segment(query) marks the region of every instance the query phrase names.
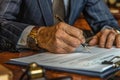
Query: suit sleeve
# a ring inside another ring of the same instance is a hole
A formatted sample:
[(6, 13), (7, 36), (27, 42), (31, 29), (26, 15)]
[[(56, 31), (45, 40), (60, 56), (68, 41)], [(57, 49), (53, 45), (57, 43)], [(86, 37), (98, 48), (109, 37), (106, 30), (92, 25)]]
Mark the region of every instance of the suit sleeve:
[(110, 26), (116, 29), (120, 30), (119, 26), (117, 22), (110, 12), (109, 9), (103, 0), (87, 0), (87, 2), (85, 6), (85, 8), (83, 12), (85, 16), (86, 19), (90, 25), (93, 31), (96, 33), (102, 29), (103, 27), (107, 25), (108, 26)]
[(16, 45), (18, 41), (23, 30), (28, 26), (29, 26), (29, 24), (21, 23), (18, 21), (17, 22), (17, 17), (19, 13), (20, 8), (22, 1), (23, 0), (0, 0), (0, 50), (16, 50)]

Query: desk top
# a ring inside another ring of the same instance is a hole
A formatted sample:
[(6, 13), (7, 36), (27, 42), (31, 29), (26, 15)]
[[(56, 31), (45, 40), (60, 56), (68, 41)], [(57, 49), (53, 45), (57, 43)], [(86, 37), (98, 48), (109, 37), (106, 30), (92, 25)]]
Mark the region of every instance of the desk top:
[[(13, 65), (9, 64), (4, 63), (10, 60), (8, 59), (15, 58), (31, 55), (34, 55), (36, 53), (34, 52), (25, 52), (17, 53), (5, 52), (1, 52), (0, 55), (0, 64), (4, 65), (6, 67), (12, 71), (14, 75), (13, 80), (19, 80), (19, 79), (23, 72), (23, 67), (21, 66)], [(50, 70), (45, 72), (47, 73), (46, 74), (48, 78), (53, 78), (61, 76), (66, 76), (64, 75), (71, 76), (73, 77), (73, 80), (107, 80), (105, 79), (100, 79), (102, 78), (88, 76), (77, 74), (62, 72), (52, 71)], [(118, 79), (119, 80), (120, 80), (120, 78)], [(115, 80), (117, 80), (116, 78)]]
[(23, 67), (15, 65), (6, 64), (7, 61), (9, 61), (9, 59), (14, 58), (25, 56), (34, 54), (32, 53), (34, 52), (28, 52), (18, 53), (4, 52), (0, 52), (0, 64), (1, 64), (6, 67), (12, 71), (14, 76), (13, 79), (14, 80), (19, 80), (20, 76), (21, 76), (23, 72), (22, 68), (23, 70)]

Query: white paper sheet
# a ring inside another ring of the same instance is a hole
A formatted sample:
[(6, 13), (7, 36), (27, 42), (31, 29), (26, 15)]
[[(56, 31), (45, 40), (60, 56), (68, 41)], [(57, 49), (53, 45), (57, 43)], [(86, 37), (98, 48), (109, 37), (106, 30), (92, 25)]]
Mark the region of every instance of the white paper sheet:
[[(53, 67), (64, 68), (70, 69), (81, 70), (93, 71), (98, 72), (102, 72), (107, 69), (113, 66), (111, 65), (104, 65), (100, 63), (105, 60), (109, 60), (116, 56), (120, 56), (120, 49), (118, 48), (114, 48), (114, 47), (110, 49), (101, 48), (95, 47), (89, 47), (92, 53), (87, 52), (83, 49), (85, 48), (79, 47), (74, 53), (64, 54), (57, 54), (46, 52), (47, 53), (42, 53), (26, 57), (14, 59), (12, 59), (10, 60), (21, 62), (28, 63), (35, 62), (39, 64), (40, 65)], [(116, 59), (119, 60), (120, 60), (120, 59)]]

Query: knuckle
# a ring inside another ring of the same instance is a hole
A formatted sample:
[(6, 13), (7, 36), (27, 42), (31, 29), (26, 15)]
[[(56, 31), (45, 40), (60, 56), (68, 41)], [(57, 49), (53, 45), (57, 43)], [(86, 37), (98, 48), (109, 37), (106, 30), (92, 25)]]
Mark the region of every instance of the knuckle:
[(102, 36), (101, 35), (100, 42), (103, 43), (105, 42), (105, 38)]
[(79, 40), (75, 40), (77, 41), (74, 41), (73, 45), (76, 47), (78, 47), (79, 46), (81, 42)]
[(109, 38), (110, 42), (112, 42), (116, 39), (115, 38), (111, 38), (110, 40)]
[(82, 33), (78, 32), (75, 33), (77, 34), (79, 38), (83, 37)]
[(83, 34), (83, 31), (79, 29), (78, 30), (77, 28), (76, 33), (79, 35)]
[(61, 23), (58, 23), (58, 28), (59, 28), (63, 27), (64, 23), (63, 22), (59, 22)]
[(71, 48), (70, 52), (71, 50), (71, 52), (75, 51), (76, 48)]
[(61, 33), (63, 32), (59, 29), (58, 29), (55, 34), (55, 37), (61, 37), (63, 35)]
[(110, 29), (104, 29), (104, 31), (103, 29), (101, 33), (104, 35), (105, 35), (111, 31)]
[(110, 35), (107, 39), (109, 42), (110, 40), (110, 42), (115, 40), (115, 37), (111, 36)]
[(60, 29), (56, 31), (55, 37), (60, 39), (67, 38), (69, 36), (62, 30)]
[(51, 45), (55, 50), (59, 48), (60, 48), (61, 45), (60, 41), (57, 40), (52, 44)]
[(60, 46), (60, 41), (56, 40), (55, 41), (53, 45), (57, 47), (56, 48)]
[(110, 35), (113, 36), (117, 35), (116, 34), (116, 32), (111, 31)]
[(80, 30), (80, 34), (83, 34), (83, 32), (84, 31)]
[(114, 33), (112, 33), (108, 36), (107, 40), (110, 42), (115, 40), (115, 37)]

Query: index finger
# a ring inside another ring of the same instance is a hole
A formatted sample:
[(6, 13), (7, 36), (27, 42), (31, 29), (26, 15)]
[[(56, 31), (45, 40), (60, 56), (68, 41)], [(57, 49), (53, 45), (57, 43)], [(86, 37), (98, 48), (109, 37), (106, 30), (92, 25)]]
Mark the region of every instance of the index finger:
[(72, 26), (68, 25), (68, 26), (64, 28), (65, 32), (68, 34), (81, 40), (81, 39), (85, 39), (84, 38), (82, 30), (79, 29), (74, 27), (75, 26)]

